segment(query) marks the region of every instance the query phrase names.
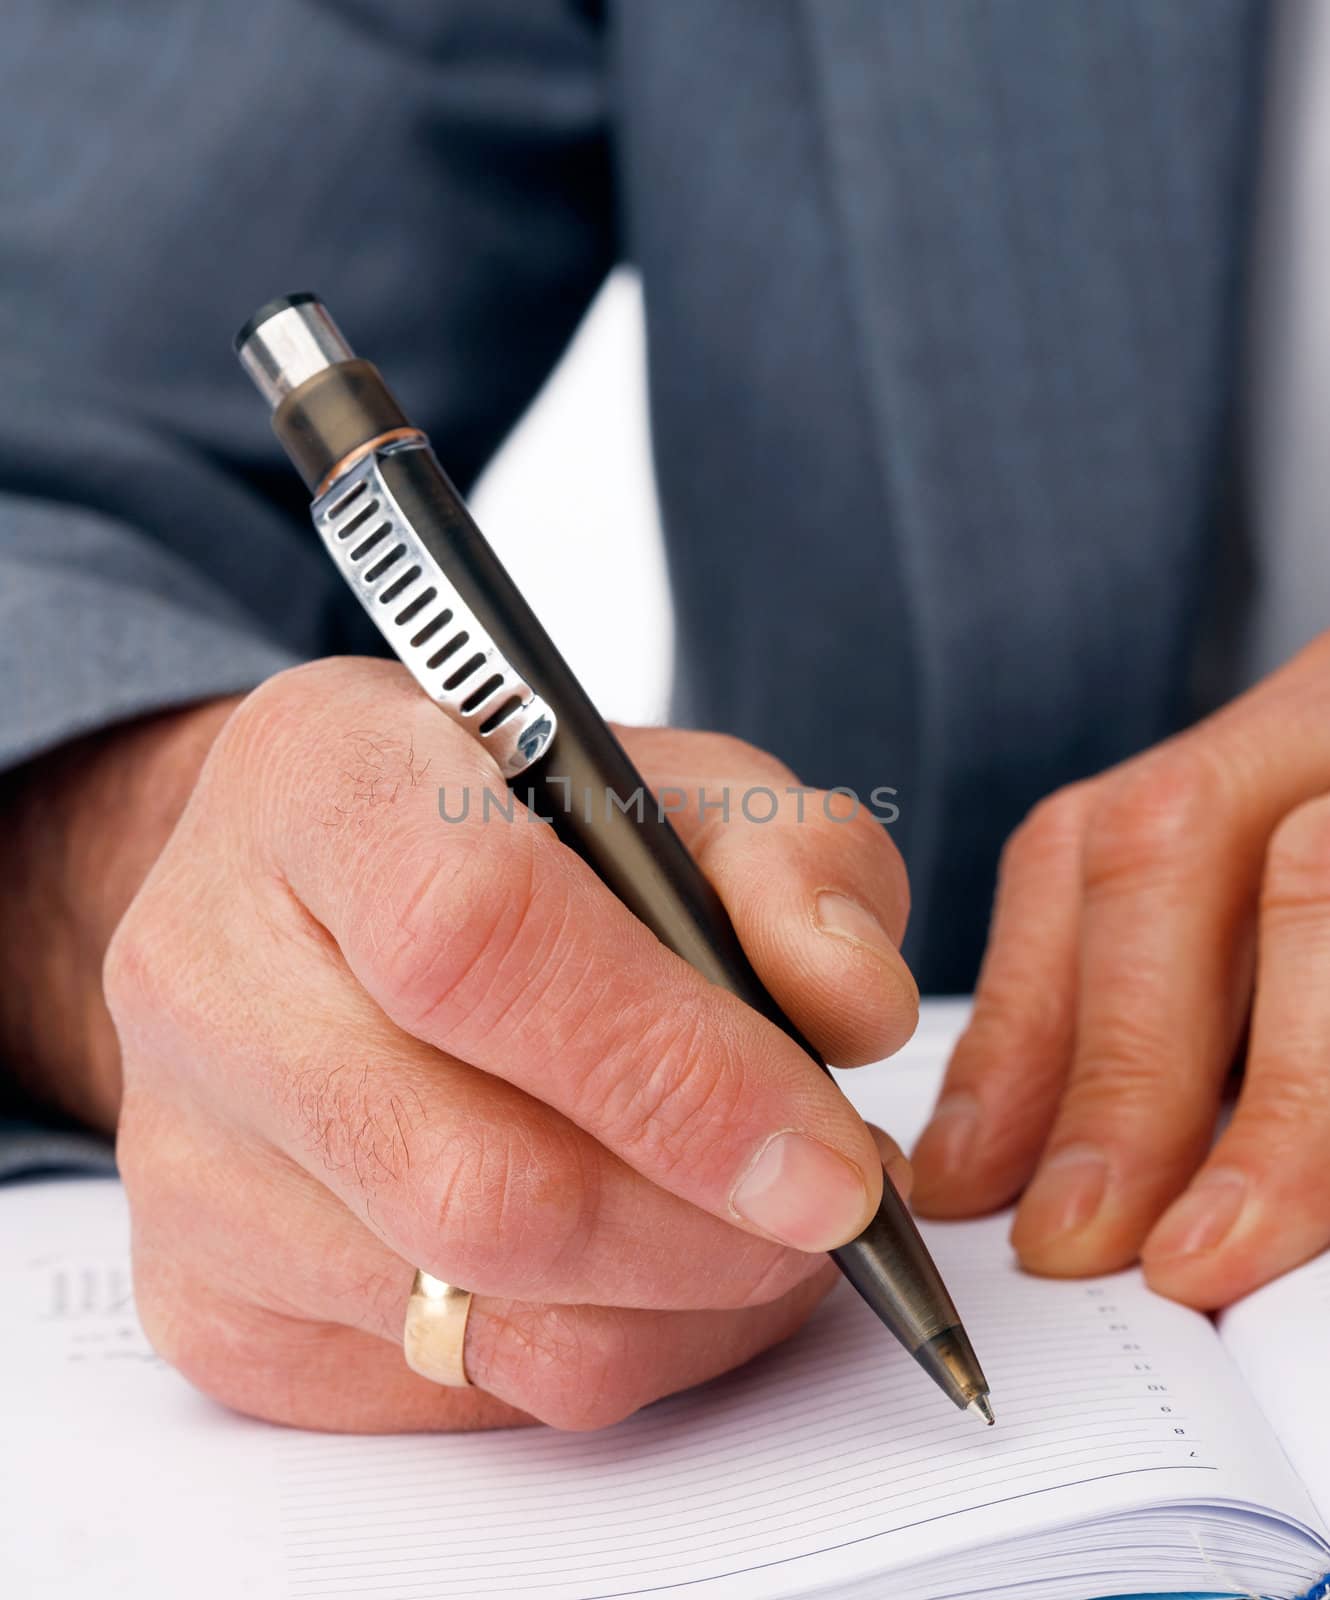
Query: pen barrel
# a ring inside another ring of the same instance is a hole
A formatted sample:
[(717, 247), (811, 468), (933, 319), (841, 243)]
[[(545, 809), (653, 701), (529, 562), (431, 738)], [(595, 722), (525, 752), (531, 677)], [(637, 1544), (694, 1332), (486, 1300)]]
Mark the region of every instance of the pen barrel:
[[(431, 452), (419, 450), (386, 457), (380, 467), (386, 486), (426, 547), (504, 654), (558, 713), (558, 730), (538, 765), (512, 780), (513, 789), (659, 939), (710, 981), (729, 991), (785, 1032), (825, 1072), (826, 1063), (774, 1001), (751, 966), (722, 904), (622, 746), (595, 707), (489, 546)], [(832, 1253), (840, 1268), (907, 1350), (916, 1355), (951, 1329), (960, 1332), (957, 1312), (905, 1203), (888, 1181), (879, 1209), (862, 1236)]]

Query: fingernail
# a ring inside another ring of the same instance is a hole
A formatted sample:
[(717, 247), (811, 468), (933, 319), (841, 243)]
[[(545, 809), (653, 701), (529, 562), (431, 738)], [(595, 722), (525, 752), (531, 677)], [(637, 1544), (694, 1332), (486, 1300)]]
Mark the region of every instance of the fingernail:
[(979, 1126), (979, 1106), (973, 1095), (966, 1091), (957, 1091), (944, 1097), (937, 1105), (915, 1148), (914, 1159), (917, 1166), (928, 1168), (928, 1183), (941, 1182), (960, 1175), (969, 1165)]
[(1094, 1146), (1083, 1144), (1065, 1147), (1044, 1163), (1020, 1206), (1021, 1232), (1026, 1243), (1045, 1242), (1083, 1228), (1091, 1222), (1100, 1209), (1108, 1184), (1108, 1162), (1103, 1152)]
[(859, 1234), (869, 1219), (869, 1193), (860, 1171), (846, 1158), (818, 1140), (791, 1131), (778, 1134), (767, 1141), (731, 1195), (731, 1205), (739, 1215), (774, 1238), (804, 1251), (824, 1251), (840, 1246)]
[(815, 921), (821, 931), (869, 948), (874, 954), (894, 961), (898, 953), (877, 918), (858, 902), (844, 895), (831, 891), (818, 892), (815, 903)]
[(1168, 1209), (1147, 1240), (1143, 1254), (1153, 1261), (1196, 1255), (1215, 1248), (1230, 1234), (1244, 1208), (1249, 1187), (1246, 1175), (1235, 1169), (1217, 1168), (1199, 1176), (1177, 1201)]

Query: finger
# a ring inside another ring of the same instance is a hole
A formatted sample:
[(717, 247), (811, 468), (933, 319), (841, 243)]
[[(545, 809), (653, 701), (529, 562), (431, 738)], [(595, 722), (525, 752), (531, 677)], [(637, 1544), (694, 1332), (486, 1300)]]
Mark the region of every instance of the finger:
[[(537, 1299), (541, 1293), (505, 1295), (483, 1248), (493, 1242), (494, 1228), (481, 1223), (475, 1270), (456, 1251), (433, 1241), (425, 1251), (402, 1249), (384, 1218), (392, 1213), (392, 1197), (367, 1204), (352, 1192), (345, 1207), (331, 1187), (249, 1135), (200, 1124), (194, 1108), (148, 1103), (137, 1093), (126, 1100), (118, 1151), (119, 1168), (140, 1226), (161, 1218), (169, 1229), (188, 1216), (191, 1251), (213, 1262), (230, 1297), (288, 1314), (307, 1311), (392, 1339), (397, 1337), (414, 1267), (496, 1298)], [(677, 1206), (695, 1232), (676, 1232), (669, 1247), (653, 1251), (620, 1227), (589, 1224), (579, 1245), (601, 1232), (607, 1237), (610, 1268), (598, 1282), (588, 1273), (599, 1302), (655, 1309), (724, 1309), (769, 1302), (822, 1269), (820, 1258), (771, 1246), (702, 1214), (629, 1174), (629, 1178), (665, 1206)], [(522, 1230), (539, 1260), (521, 1275), (532, 1284), (567, 1283), (567, 1267), (549, 1271), (545, 1262), (567, 1253), (539, 1243), (547, 1218), (527, 1211)], [(909, 1197), (911, 1171), (898, 1145), (883, 1129), (868, 1125), (885, 1170), (903, 1197)], [(303, 1302), (292, 1301), (288, 1285), (305, 1284)], [(563, 1291), (558, 1301), (582, 1304)], [(378, 1166), (367, 1154), (362, 1171)]]
[(898, 949), (909, 913), (908, 879), (899, 853), (868, 802), (799, 785), (788, 767), (733, 737), (665, 729), (624, 730), (624, 742), (662, 804), (671, 804), (671, 820), (725, 904), (759, 977), (805, 1036), (839, 1067), (879, 1060), (900, 1048), (915, 1030), (918, 1014), (918, 989)]
[(910, 1199), (913, 1186), (913, 1172), (910, 1163), (894, 1139), (875, 1124), (869, 1123), (868, 1128), (876, 1146), (886, 1175), (904, 1199)]
[(178, 1105), (127, 1093), (120, 1138), (122, 1174), (139, 1204), (172, 1216), (187, 1211), (197, 1232), (209, 1227), (235, 1240), (234, 1277), (267, 1281), (273, 1260), (253, 1242), (277, 1220), (307, 1250), (333, 1251), (333, 1239), (318, 1243), (350, 1213), (398, 1258), (481, 1293), (502, 1297), (676, 1308), (741, 1306), (775, 1299), (816, 1270), (819, 1259), (734, 1227), (653, 1185), (567, 1120), (516, 1088), (431, 1051), (392, 1027), (346, 980), (327, 982), (308, 964), (297, 969), (286, 989), (301, 1001), (270, 1021), (246, 1018), (244, 1039), (219, 1039), (215, 1023), (211, 1048), (245, 1052), (255, 1074), (242, 1128), (195, 1101)]
[[(360, 1329), (346, 1315), (354, 1300), (340, 1298), (341, 1320), (323, 1319), (315, 1313), (274, 1309), (260, 1300), (239, 1299), (220, 1287), (209, 1259), (175, 1237), (162, 1239), (135, 1231), (132, 1259), (136, 1313), (154, 1350), (194, 1386), (231, 1409), (275, 1423), (321, 1431), (380, 1433), (472, 1430), (529, 1424), (537, 1419), (478, 1388), (450, 1388), (430, 1383), (407, 1366), (399, 1343)], [(398, 1263), (406, 1283), (401, 1300), (403, 1315), (413, 1273)], [(303, 1286), (291, 1281), (293, 1294)]]
[(1207, 1147), (1222, 1079), (1244, 1024), (1254, 960), (1255, 907), (1265, 846), (1280, 817), (1330, 784), (1330, 755), (1324, 731), (1330, 706), (1330, 632), (1302, 651), (1286, 667), (1185, 734), (1101, 781), (1105, 800), (1088, 824), (1077, 1052), (1063, 1113), (1050, 1135), (1040, 1172), (1023, 1202), (1012, 1237), (1026, 1265), (1051, 1273), (1103, 1271), (1132, 1260), (1150, 1227), (1192, 1175)]
[[(414, 1270), (306, 1175), (265, 1156), (261, 1148), (214, 1136), (203, 1148), (180, 1140), (145, 1166), (137, 1160), (132, 1132), (124, 1165), (131, 1202), (136, 1305), (153, 1346), (199, 1388), (238, 1410), (301, 1426), (358, 1432), (504, 1426), (536, 1416), (564, 1427), (600, 1426), (665, 1393), (717, 1374), (791, 1331), (839, 1276), (825, 1259), (784, 1295), (757, 1308), (678, 1313), (535, 1304), (476, 1295), (468, 1319), (465, 1358), (475, 1390), (443, 1390), (406, 1370), (402, 1349), (404, 1318)], [(135, 1104), (130, 1118), (141, 1127), (149, 1109)], [(566, 1366), (551, 1359), (556, 1349), (566, 1354)]]
[(1198, 1173), (1153, 1229), (1142, 1251), (1148, 1282), (1160, 1292), (1205, 1309), (1225, 1305), (1330, 1246), (1330, 1096), (1330, 798), (1321, 797), (1293, 811), (1273, 836), (1265, 872), (1261, 908), (1256, 998), (1245, 1078), (1233, 1120)]
[(1261, 840), (1247, 799), (1212, 743), (1190, 738), (1165, 746), (1116, 775), (1101, 791), (1086, 824), (1076, 1047), (1067, 1086), (1036, 1175), (1018, 1210), (1011, 1238), (1024, 1266), (1057, 1275), (1112, 1271), (1134, 1261), (1149, 1229), (1192, 1174), (1207, 1148), (1249, 994), (1246, 932), (1255, 895)]
[(620, 1420), (655, 1399), (713, 1378), (794, 1333), (840, 1276), (830, 1263), (775, 1302), (743, 1310), (664, 1312), (589, 1306), (546, 1306), (476, 1297), (468, 1315), (463, 1361), (473, 1389), (442, 1389), (406, 1369), (398, 1332), (392, 1341), (312, 1315), (292, 1315), (219, 1295), (209, 1279), (181, 1266), (181, 1256), (142, 1242), (135, 1247), (135, 1293), (145, 1330), (158, 1352), (197, 1387), (236, 1410), (288, 1425), (337, 1431), (390, 1432), (504, 1426), (534, 1418), (565, 1429), (595, 1429)]
[(834, 1264), (825, 1261), (819, 1271), (770, 1304), (732, 1311), (646, 1311), (593, 1306), (567, 1307), (495, 1302), (472, 1306), (475, 1328), (468, 1330), (466, 1350), (468, 1376), (482, 1389), (558, 1428), (582, 1430), (611, 1425), (658, 1398), (694, 1386), (738, 1366), (797, 1331), (841, 1278)]
[(1037, 807), (1009, 840), (1002, 857), (992, 925), (969, 1024), (952, 1055), (933, 1116), (913, 1150), (914, 1204), (925, 1216), (961, 1216), (1006, 1205), (1028, 1181), (1053, 1119), (1073, 1048), (1080, 910), (1080, 863), (1083, 829), (1094, 790), (1088, 783), (1064, 790)]
[[(332, 933), (358, 981), (397, 1024), (426, 1043), (517, 1085), (560, 1111), (654, 1183), (728, 1221), (809, 1252), (833, 1248), (862, 1232), (880, 1199), (881, 1169), (871, 1138), (844, 1096), (784, 1034), (666, 950), (546, 828), (471, 817), (455, 825), (441, 825), (433, 796), (408, 780), (424, 763), (480, 789), (503, 790), (489, 757), (418, 697), (403, 674), (366, 676), (351, 673), (336, 718), (313, 707), (297, 728), (268, 729), (268, 739), (292, 737), (280, 780), (261, 787), (253, 839), (261, 872), (285, 878), (302, 904)], [(316, 828), (308, 822), (331, 764), (348, 761), (344, 730), (363, 721), (388, 730), (376, 737), (377, 760), (393, 739), (405, 764), (394, 783), (378, 768), (372, 792), (348, 803), (344, 822)], [(242, 737), (263, 711), (262, 691), (251, 699)]]

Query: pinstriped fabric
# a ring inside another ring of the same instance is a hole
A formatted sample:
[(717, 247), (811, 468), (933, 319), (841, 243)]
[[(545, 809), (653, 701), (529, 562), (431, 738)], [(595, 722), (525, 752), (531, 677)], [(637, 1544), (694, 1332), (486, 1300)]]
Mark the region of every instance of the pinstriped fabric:
[[(701, 664), (683, 686), (686, 712), (774, 747), (810, 782), (896, 785), (916, 905), (908, 948), (925, 989), (964, 989), (973, 981), (1000, 840), (1039, 796), (1163, 736), (1181, 717), (1196, 609), (1218, 528), (1216, 497), (1234, 386), (1263, 35), (1263, 10), (1245, 0), (1198, 7), (1156, 0), (1069, 6), (1054, 0), (836, 0), (715, 7), (683, 1), (621, 11), (631, 235), (642, 262), (651, 330), (657, 461), (671, 539), (683, 643)], [(691, 117), (672, 117), (686, 90)]]
[(641, 263), (647, 294), (656, 454), (680, 624), (680, 714), (771, 746), (811, 782), (895, 786), (917, 905), (909, 949), (925, 989), (964, 988), (974, 975), (999, 841), (1035, 797), (1163, 734), (1177, 721), (1198, 591), (1214, 547), (1218, 471), (1232, 379), (1264, 10), (1253, 0), (1128, 0), (1073, 6), (1057, 0), (676, 0), (600, 7), (563, 0), (278, 0), (237, 30), (227, 10), (196, 0), (95, 8), (63, 0), (17, 0), (0, 57), (0, 338), (8, 387), (0, 432), (0, 662), (22, 689), (0, 718), (0, 764), (134, 711), (251, 683), (292, 658), (378, 646), (315, 552), (293, 485), (226, 349), (231, 327), (276, 289), (315, 286), (385, 368), (460, 480), (470, 478), (539, 382), (621, 243)]

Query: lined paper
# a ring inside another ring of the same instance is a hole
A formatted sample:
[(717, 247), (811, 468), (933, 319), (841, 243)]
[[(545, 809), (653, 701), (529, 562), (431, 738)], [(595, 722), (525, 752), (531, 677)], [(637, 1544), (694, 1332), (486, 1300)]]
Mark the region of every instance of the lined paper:
[(714, 1583), (728, 1595), (796, 1593), (919, 1561), (954, 1547), (1167, 1498), (1264, 1500), (1315, 1517), (1234, 1376), (1206, 1318), (1149, 1296), (1135, 1273), (1075, 1286), (1034, 1280), (1013, 1269), (1005, 1243), (1006, 1218), (929, 1229), (939, 1265), (962, 1295), (962, 1310), (988, 1369), (1002, 1425), (989, 1430), (944, 1405), (849, 1290), (838, 1292), (800, 1336), (733, 1377), (662, 1403), (617, 1428), (593, 1435), (488, 1435), (450, 1443), (289, 1437), (280, 1452), (282, 1523), (293, 1593), (315, 1600), (351, 1593), (386, 1600), (468, 1595), (629, 1596)]
[(1259, 1290), (1220, 1316), (1221, 1337), (1323, 1518), (1330, 1524), (1330, 1255), (1324, 1255)]
[[(1043, 1600), (1172, 1588), (1296, 1596), (1330, 1565), (1316, 1512), (1207, 1318), (1151, 1296), (1136, 1272), (1075, 1284), (1027, 1278), (1012, 1264), (1003, 1217), (926, 1229), (992, 1381), (999, 1426), (988, 1430), (948, 1406), (845, 1285), (794, 1340), (702, 1389), (663, 1401), (613, 1429), (572, 1436), (539, 1429), (459, 1436), (343, 1438), (272, 1428), (227, 1413), (195, 1393), (152, 1354), (132, 1313), (124, 1197), (114, 1183), (86, 1181), (0, 1190), (0, 1399), (9, 1432), (0, 1505), (0, 1592), (85, 1600), (86, 1595), (274, 1600), (449, 1600), (496, 1595), (562, 1600), (658, 1595), (754, 1600), (818, 1593), (879, 1599), (887, 1571), (893, 1600), (985, 1592), (1010, 1582)], [(930, 1011), (909, 1062), (840, 1077), (861, 1108), (907, 1141), (926, 1114), (959, 1013)], [(1323, 1317), (1330, 1269), (1308, 1273), (1282, 1318)], [(1239, 1357), (1245, 1330), (1239, 1318), (1224, 1333)]]

